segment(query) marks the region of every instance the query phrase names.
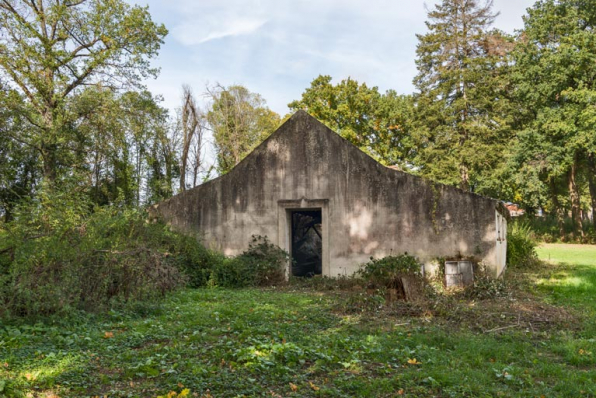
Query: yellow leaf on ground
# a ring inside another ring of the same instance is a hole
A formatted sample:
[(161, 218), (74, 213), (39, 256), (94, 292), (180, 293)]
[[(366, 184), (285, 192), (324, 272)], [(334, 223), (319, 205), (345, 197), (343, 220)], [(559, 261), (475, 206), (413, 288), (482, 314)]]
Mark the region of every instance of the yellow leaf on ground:
[(412, 358), (414, 359), (408, 359), (407, 363), (411, 365), (418, 365), (422, 363), (420, 362), (418, 362), (416, 358)]
[(103, 338), (107, 339), (108, 338), (112, 338), (114, 337), (114, 333), (112, 332), (104, 332), (104, 334)]
[(186, 388), (185, 387), (178, 395), (178, 397), (181, 398), (187, 397), (190, 393), (190, 389)]
[(320, 388), (311, 382), (309, 380), (309, 384), (311, 388), (315, 391), (318, 391)]
[(298, 390), (298, 386), (290, 382), (289, 384), (292, 391), (295, 392)]

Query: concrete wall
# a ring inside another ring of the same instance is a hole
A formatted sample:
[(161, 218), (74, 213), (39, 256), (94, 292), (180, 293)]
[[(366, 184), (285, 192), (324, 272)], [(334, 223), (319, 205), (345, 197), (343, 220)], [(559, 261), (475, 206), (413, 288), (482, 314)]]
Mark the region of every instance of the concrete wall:
[(323, 219), (323, 274), (331, 276), (351, 274), (372, 256), (377, 257), (408, 252), (427, 262), (438, 257), (473, 256), (484, 262), (495, 276), (499, 276), (504, 268), (503, 236), (498, 226), (506, 222), (500, 216), (499, 203), (495, 200), (462, 191), (456, 188), (432, 183), (424, 179), (383, 166), (303, 111), (299, 111), (229, 173), (161, 203), (155, 207), (157, 213), (179, 230), (195, 234), (208, 246), (230, 256), (245, 251), (252, 234), (265, 235), (280, 247), (290, 250), (288, 208), (321, 208)]

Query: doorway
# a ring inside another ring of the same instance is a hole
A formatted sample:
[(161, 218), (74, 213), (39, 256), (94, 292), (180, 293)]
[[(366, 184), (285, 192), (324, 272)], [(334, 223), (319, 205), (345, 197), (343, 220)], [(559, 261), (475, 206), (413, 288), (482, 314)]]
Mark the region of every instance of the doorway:
[(292, 276), (310, 277), (322, 274), (322, 266), (323, 262), (322, 249), (323, 245), (322, 232), (322, 213), (320, 209), (313, 210), (290, 210), (291, 222), (291, 253), (293, 261), (292, 266)]

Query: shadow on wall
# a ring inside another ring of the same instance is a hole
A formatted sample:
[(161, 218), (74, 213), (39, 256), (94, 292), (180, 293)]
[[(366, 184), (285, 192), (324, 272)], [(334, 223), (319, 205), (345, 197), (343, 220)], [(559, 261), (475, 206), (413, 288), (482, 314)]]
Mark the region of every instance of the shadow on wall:
[[(350, 263), (350, 256), (367, 257), (372, 255), (377, 258), (409, 252), (424, 262), (431, 261), (439, 257), (466, 257), (478, 262), (485, 262), (490, 268), (491, 272), (498, 273), (502, 272), (502, 265), (497, 263), (497, 240), (496, 221), (491, 221), (494, 217), (494, 210), (489, 214), (469, 214), (465, 216), (444, 212), (439, 217), (440, 225), (435, 224), (421, 206), (401, 212), (382, 208), (374, 213), (361, 202), (357, 202), (353, 210), (343, 217), (343, 224), (349, 236), (348, 250), (340, 256)], [(474, 210), (478, 212), (486, 212), (486, 205)], [(452, 224), (456, 219), (460, 220), (458, 225)]]

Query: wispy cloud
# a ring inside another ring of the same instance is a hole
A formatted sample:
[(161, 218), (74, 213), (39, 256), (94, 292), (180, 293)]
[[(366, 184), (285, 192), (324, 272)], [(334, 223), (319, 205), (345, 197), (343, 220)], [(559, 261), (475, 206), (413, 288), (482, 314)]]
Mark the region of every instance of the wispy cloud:
[[(276, 112), (285, 114), (289, 102), (298, 98), (311, 81), (320, 74), (329, 74), (336, 82), (349, 76), (370, 86), (378, 86), (380, 90), (394, 89), (402, 94), (413, 92), (412, 80), (416, 72), (415, 62), (416, 33), (424, 33), (427, 9), (432, 9), (439, 0), (291, 0), (127, 0), (148, 3), (155, 19), (165, 23), (171, 32), (161, 52), (159, 64), (162, 68), (162, 77), (168, 84), (155, 85), (156, 89), (187, 83), (200, 92), (207, 82), (219, 82), (224, 85), (241, 84), (262, 95)], [(521, 26), (521, 15), (535, 0), (494, 0), (494, 10), (502, 12), (495, 26), (510, 31)], [(169, 89), (175, 97), (170, 100), (165, 92), (166, 103), (179, 103), (179, 90)]]
[(190, 46), (205, 43), (209, 41), (224, 38), (250, 34), (256, 31), (268, 21), (263, 18), (237, 17), (228, 17), (216, 24), (211, 24), (214, 26), (197, 26), (197, 21), (192, 22), (188, 21), (176, 26), (173, 30), (173, 35), (184, 45)]

